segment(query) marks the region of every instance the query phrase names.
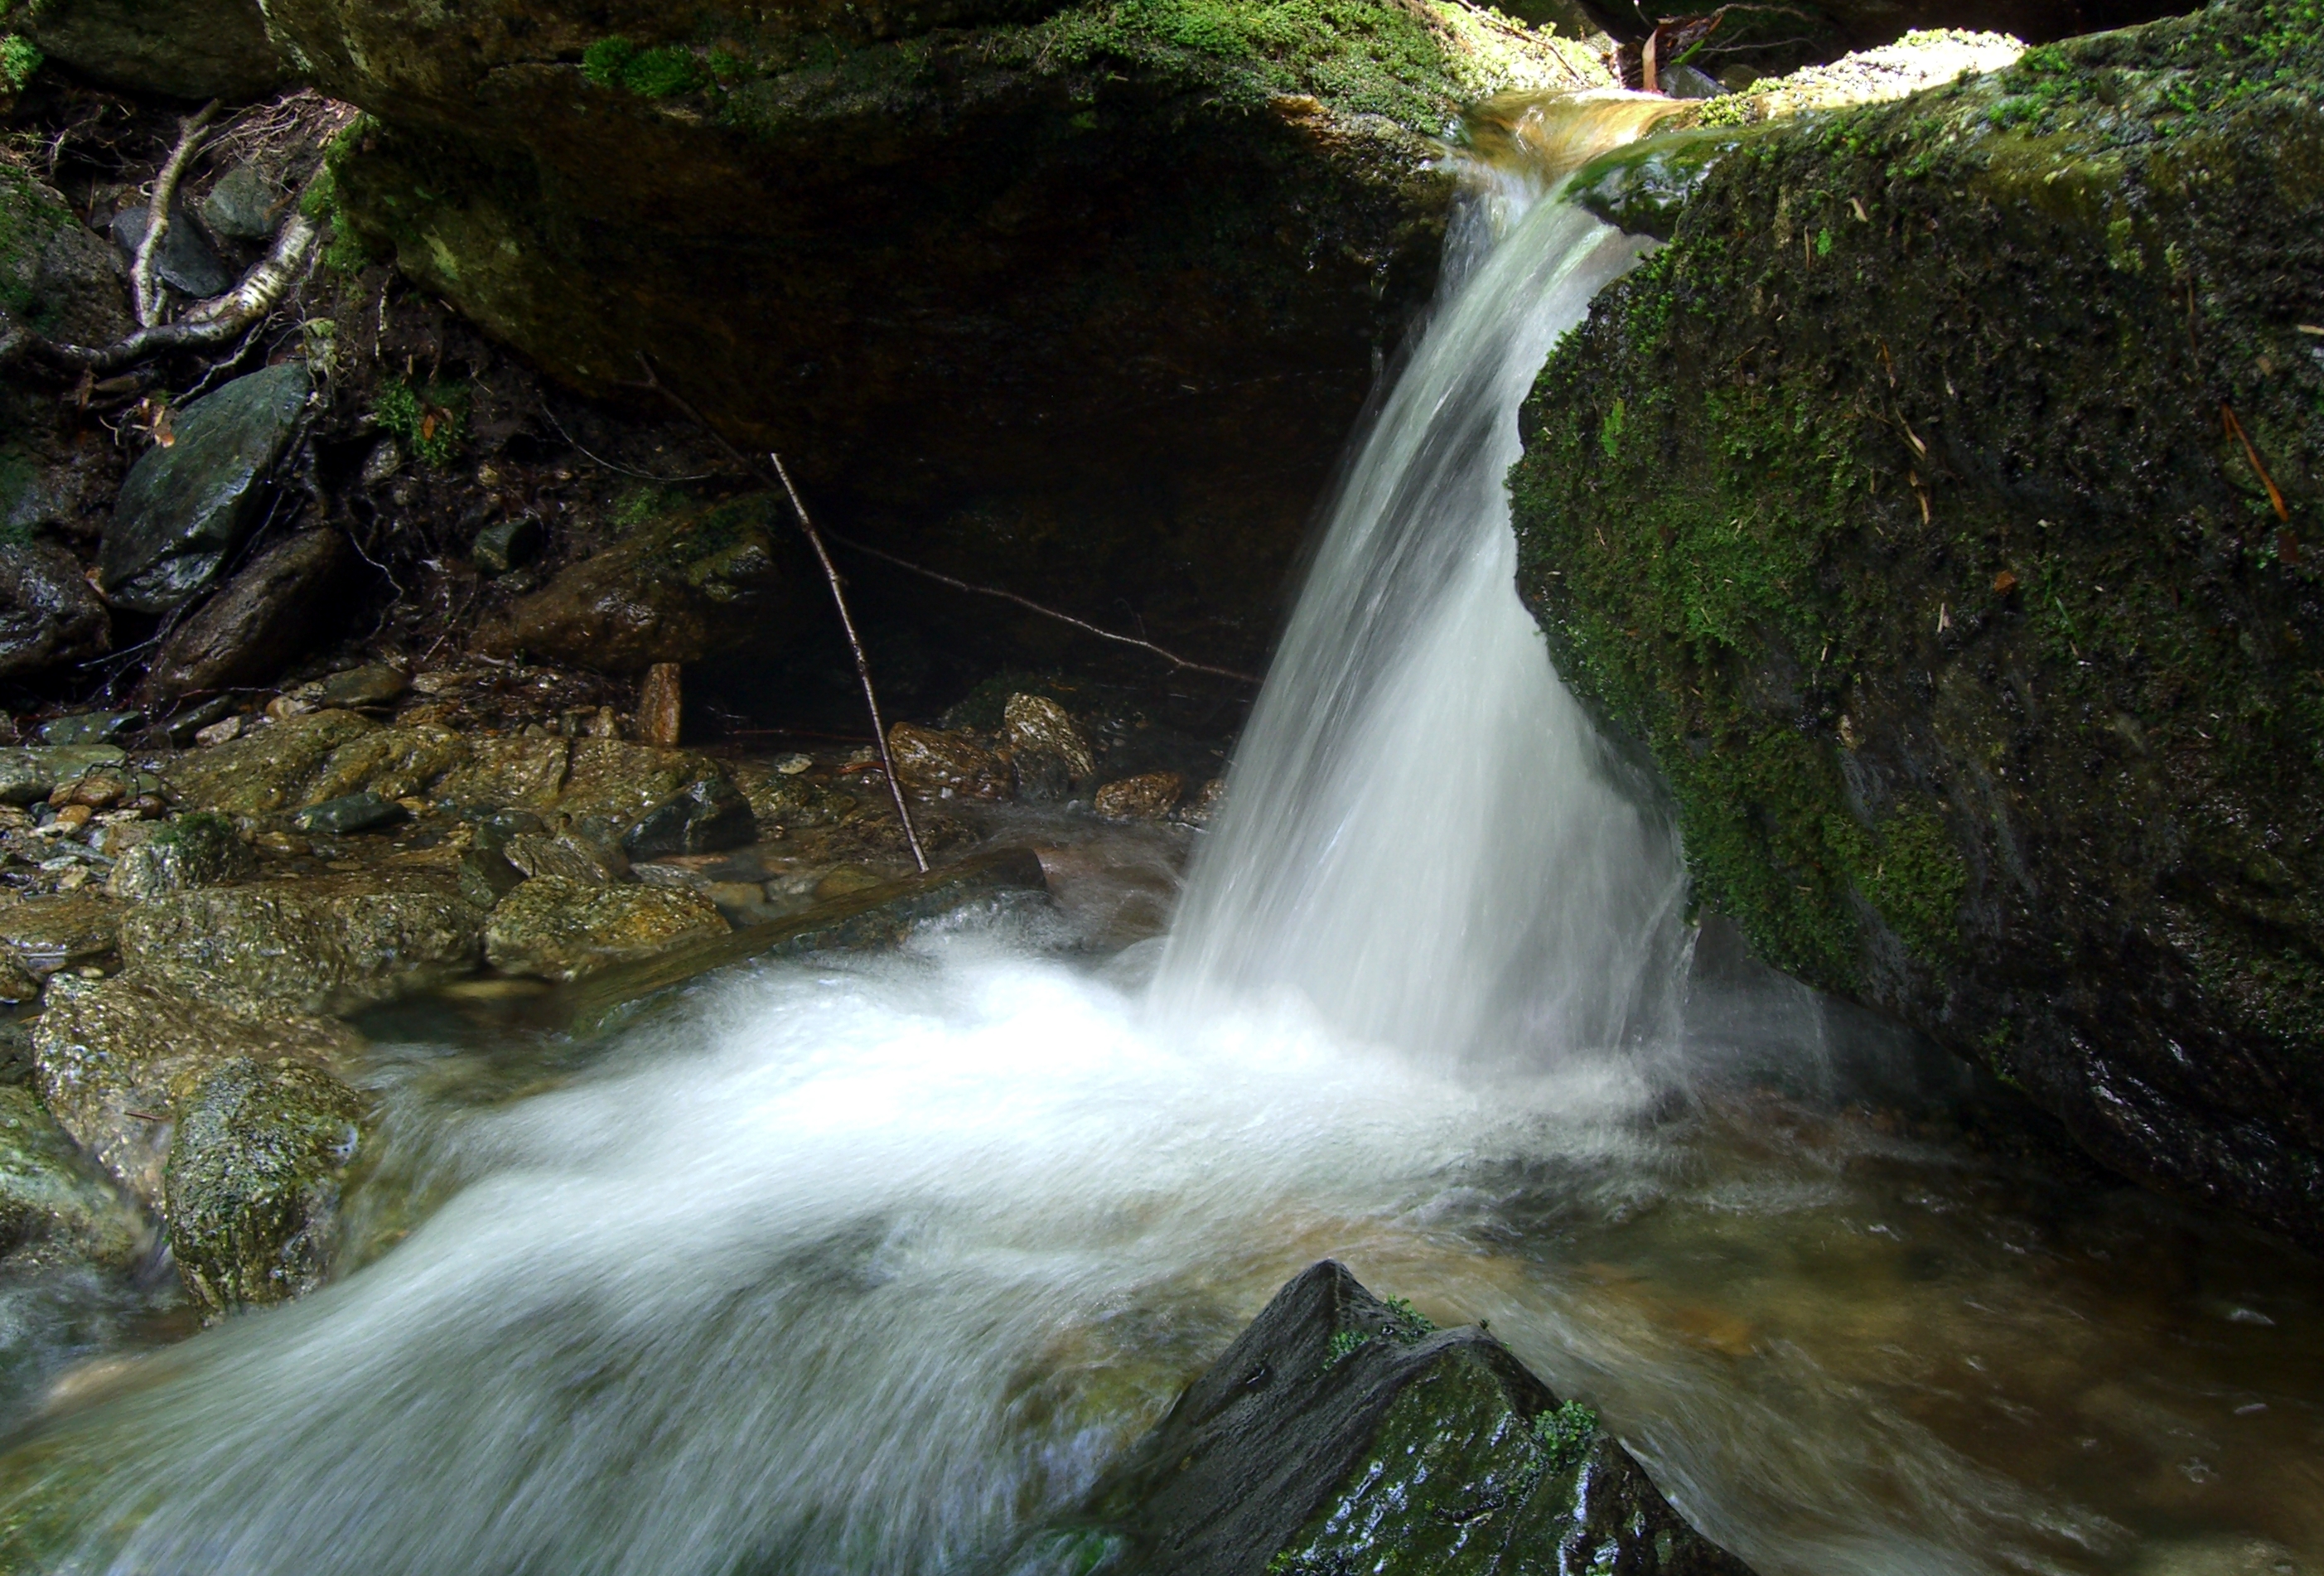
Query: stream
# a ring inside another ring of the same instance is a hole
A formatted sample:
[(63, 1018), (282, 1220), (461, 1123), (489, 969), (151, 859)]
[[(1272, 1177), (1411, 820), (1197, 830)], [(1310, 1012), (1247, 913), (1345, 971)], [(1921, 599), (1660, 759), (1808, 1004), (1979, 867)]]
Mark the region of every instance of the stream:
[[(351, 1204), (357, 1267), (305, 1301), (175, 1341), (125, 1310), (23, 1408), (25, 1436), (0, 1462), (0, 1516), (86, 1572), (940, 1572), (992, 1569), (1028, 1525), (1072, 1503), (1295, 1272), (1328, 1256), (1444, 1325), (1481, 1320), (1558, 1390), (1588, 1400), (1695, 1525), (1765, 1572), (2262, 1573), (2324, 1570), (2324, 1288), (2310, 1260), (2255, 1230), (2181, 1208), (2091, 1169), (2010, 1095), (1954, 1061), (1753, 964), (1723, 925), (1690, 922), (1679, 843), (1642, 770), (1594, 733), (1517, 601), (1501, 478), (1517, 450), (1515, 411), (1545, 354), (1641, 245), (1541, 194), (1555, 169), (1479, 176), (1435, 318), (1359, 435), (1299, 604), (1232, 767), (1225, 809), (1179, 875), (1186, 834), (1012, 811), (993, 834), (1042, 846), (1058, 899), (927, 926), (898, 954), (757, 964), (706, 980), (607, 1043), (577, 1045), (412, 1012), (374, 1048), (384, 1139)], [(1565, 142), (1619, 141), (1639, 117), (1616, 100), (1560, 123)]]

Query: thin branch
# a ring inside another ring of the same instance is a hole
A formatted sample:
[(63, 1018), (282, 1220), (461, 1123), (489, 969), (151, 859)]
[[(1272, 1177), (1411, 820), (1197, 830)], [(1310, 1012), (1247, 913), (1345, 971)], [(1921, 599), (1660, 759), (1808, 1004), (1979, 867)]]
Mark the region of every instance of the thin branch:
[(177, 190), (185, 168), (202, 140), (202, 134), (221, 106), (215, 98), (182, 123), (180, 138), (155, 180), (147, 212), (147, 223), (134, 262), (131, 278), (133, 309), (140, 327), (154, 327), (161, 311), (161, 298), (153, 276), (162, 243), (170, 230)]
[(578, 443), (565, 428), (544, 401), (540, 412), (567, 446), (604, 469), (648, 482), (669, 485), (708, 480), (724, 473), (714, 472), (672, 476), (662, 476), (634, 469), (604, 458)]
[(847, 635), (864, 694), (882, 764), (899, 819), (917, 866), (925, 874), (929, 864), (917, 834), (892, 758), (891, 745), (879, 707), (866, 655), (844, 598), (842, 581), (821, 533), (816, 530), (779, 454), (770, 453), (770, 458), (800, 523), (825, 571), (839, 615)]

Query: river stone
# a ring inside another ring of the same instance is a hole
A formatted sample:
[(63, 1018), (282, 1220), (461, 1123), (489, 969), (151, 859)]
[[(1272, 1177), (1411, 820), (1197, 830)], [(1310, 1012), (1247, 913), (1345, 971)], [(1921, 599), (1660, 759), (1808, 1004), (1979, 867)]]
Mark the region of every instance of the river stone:
[(236, 99), (254, 97), (281, 83), (287, 75), (283, 60), (269, 38), (260, 0), (49, 0), (30, 9), (31, 35), (42, 51), (96, 80), (118, 88), (196, 102), (217, 95)]
[(636, 885), (603, 885), (544, 875), (527, 881), (501, 901), (492, 915), (485, 939), (488, 960), (503, 972), (568, 982), (605, 968), (639, 960), (682, 944), (728, 935), (731, 928), (709, 899), (698, 893)]
[(353, 707), (384, 706), (404, 694), (410, 687), (409, 676), (401, 669), (387, 664), (369, 664), (337, 672), (322, 680), (317, 704), (325, 707)]
[(711, 853), (745, 845), (757, 838), (756, 821), (751, 804), (723, 774), (702, 777), (644, 815), (622, 836), (622, 852), (634, 859)]
[(1007, 797), (1012, 786), (1008, 767), (967, 732), (948, 732), (900, 722), (890, 729), (889, 747), (897, 776), (903, 786), (920, 794), (994, 799)]
[(747, 843), (755, 838), (755, 824), (748, 803), (714, 761), (688, 752), (613, 740), (583, 739), (571, 743), (567, 777), (554, 807), (577, 824), (609, 833), (632, 857), (715, 851)]
[(1063, 706), (1047, 696), (1019, 692), (1009, 696), (1004, 705), (1002, 732), (1019, 795), (1031, 800), (1062, 799), (1074, 783), (1087, 780), (1094, 775), (1094, 758), (1087, 740)]
[(99, 561), (98, 589), (115, 606), (149, 613), (169, 612), (208, 585), (227, 555), (240, 546), (263, 502), (270, 474), (299, 429), (312, 386), (305, 364), (293, 360), (233, 381), (180, 410), (174, 424), (175, 442), (151, 449), (130, 468), (112, 522), (105, 533)]
[(47, 541), (0, 542), (0, 677), (16, 677), (84, 660), (105, 653), (111, 646), (110, 615), (88, 582), (77, 559), (61, 547)]
[(258, 1014), (281, 1009), (344, 1012), (418, 991), (471, 972), (478, 963), (485, 915), (462, 896), (456, 871), (448, 866), (382, 870), (197, 889), (156, 897), (133, 907), (120, 925), (123, 963), (159, 983), (231, 1009)]
[(266, 682), (330, 631), (343, 613), (336, 595), (358, 560), (340, 531), (326, 528), (300, 532), (267, 546), (168, 636), (141, 687), (140, 696), (152, 704), (191, 693)]
[(202, 219), (215, 235), (248, 242), (263, 242), (273, 234), (281, 198), (255, 163), (245, 162), (235, 166), (216, 182), (201, 204)]
[(628, 859), (622, 850), (570, 832), (550, 834), (533, 832), (511, 835), (501, 846), (505, 862), (526, 877), (553, 876), (581, 884), (600, 885), (621, 881), (632, 874)]
[(111, 898), (134, 901), (194, 888), (255, 878), (259, 871), (256, 856), (226, 818), (214, 813), (196, 811), (177, 817), (119, 855), (105, 888)]
[(183, 1283), (198, 1305), (212, 1316), (295, 1298), (320, 1284), (330, 1263), (342, 1188), (362, 1136), (364, 1103), (353, 1089), (312, 1064), (284, 1058), (268, 1062), (238, 1055), (211, 1069), (179, 1100), (177, 1128), (164, 1171), (164, 1208), (172, 1251)]
[(81, 1154), (30, 1088), (0, 1085), (0, 1266), (20, 1267), (29, 1260), (72, 1259), (124, 1270), (134, 1266), (149, 1246), (151, 1231), (135, 1211)]
[(49, 745), (80, 745), (114, 742), (129, 729), (143, 720), (143, 713), (136, 711), (103, 711), (71, 714), (55, 718), (42, 724), (38, 733), (42, 743)]
[(367, 789), (313, 803), (292, 817), (296, 830), (312, 835), (346, 835), (390, 826), (410, 819), (410, 811), (401, 805)]
[(1526, 454), (1510, 479), (1523, 594), (1568, 682), (1600, 720), (1644, 745), (1668, 783), (1700, 904), (1738, 923), (1761, 957), (1814, 986), (1902, 1019), (2026, 1092), (2109, 1167), (2324, 1245), (2324, 686), (2312, 654), (2324, 648), (2324, 359), (2315, 355), (2324, 239), (2324, 35), (2252, 0), (2223, 0), (2185, 17), (2041, 48), (2007, 69), (1829, 122), (1780, 124), (1709, 172), (1660, 251), (1606, 292), (1550, 356), (1519, 422)]
[[(234, 284), (234, 276), (208, 245), (181, 204), (174, 209), (171, 226), (158, 247), (153, 273), (158, 280), (190, 298), (202, 300), (223, 293)], [(134, 258), (142, 245), (150, 222), (148, 207), (136, 206), (115, 215), (111, 226), (114, 238), (124, 253)]]
[(445, 777), (436, 789), (442, 797), (456, 805), (487, 809), (515, 808), (538, 811), (555, 806), (571, 766), (571, 742), (560, 738), (528, 738), (513, 736), (470, 740), (466, 760)]
[(479, 531), (472, 546), (472, 558), (487, 575), (503, 575), (527, 563), (538, 555), (544, 539), (544, 530), (537, 516), (519, 515), (490, 523)]
[(412, 723), (381, 729), (357, 737), (336, 748), (302, 790), (309, 805), (367, 791), (388, 801), (417, 797), (471, 759), (469, 745), (461, 735), (438, 723)]
[(51, 896), (28, 897), (0, 902), (0, 947), (28, 972), (44, 978), (65, 967), (101, 957), (115, 949), (119, 910), (114, 902), (96, 891), (85, 889)]
[(299, 807), (308, 802), (307, 790), (341, 746), (378, 730), (378, 724), (351, 711), (329, 710), (287, 717), (269, 723), (227, 742), (188, 753), (171, 762), (162, 774), (172, 796), (194, 806), (240, 816), (261, 816)]
[(119, 766), (127, 759), (122, 748), (109, 744), (42, 746), (0, 749), (0, 802), (24, 806), (47, 800), (60, 785), (74, 780), (94, 770)]
[(1184, 779), (1177, 772), (1165, 771), (1143, 774), (1111, 782), (1097, 789), (1093, 806), (1099, 816), (1116, 820), (1158, 820), (1167, 816), (1184, 796)]
[(547, 585), (513, 603), (503, 622), (483, 631), (483, 648), (503, 654), (520, 650), (607, 671), (632, 672), (664, 663), (686, 663), (732, 651), (771, 652), (784, 647), (799, 623), (803, 606), (796, 585), (799, 567), (776, 549), (777, 502), (770, 495), (758, 494), (653, 521), (606, 549), (560, 570)]
[(1561, 1402), (1493, 1337), (1476, 1326), (1436, 1332), (1406, 1305), (1381, 1303), (1340, 1265), (1326, 1261), (1294, 1278), (1175, 1405), (1164, 1422), (1101, 1479), (1076, 1516), (1038, 1536), (1015, 1570), (1056, 1569), (1060, 1553), (1111, 1558), (1104, 1570), (1188, 1576), (1249, 1576), (1260, 1571), (1316, 1576), (1362, 1570), (1395, 1576), (1483, 1576), (1509, 1571), (1618, 1571), (1644, 1576), (1748, 1576), (1748, 1568), (1695, 1532), (1671, 1507), (1642, 1469), (1585, 1407)]
[(351, 1065), (364, 1042), (345, 1024), (276, 1009), (259, 1018), (245, 1018), (186, 996), (149, 977), (132, 972), (101, 981), (67, 974), (51, 982), (32, 1032), (37, 1088), (48, 1108), (75, 1141), (138, 1199), (160, 1212), (165, 1198), (165, 1168), (180, 1101), (217, 1068), (241, 1056), (268, 1066), (290, 1060), (330, 1068)]

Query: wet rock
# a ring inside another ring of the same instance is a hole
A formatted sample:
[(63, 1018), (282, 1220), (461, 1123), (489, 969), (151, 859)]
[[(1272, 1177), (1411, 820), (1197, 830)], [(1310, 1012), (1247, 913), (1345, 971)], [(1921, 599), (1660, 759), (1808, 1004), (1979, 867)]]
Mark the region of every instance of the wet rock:
[(349, 1086), (310, 1063), (237, 1056), (211, 1068), (179, 1099), (176, 1129), (164, 1172), (164, 1211), (180, 1276), (198, 1305), (212, 1315), (290, 1300), (320, 1285), (330, 1260), (345, 1177), (361, 1140), (364, 1102)]
[(1207, 825), (1223, 807), (1226, 796), (1226, 784), (1224, 779), (1213, 779), (1204, 782), (1193, 797), (1180, 810), (1178, 818), (1190, 825), (1199, 826)]
[[(0, 951), (0, 1001), (17, 1004), (32, 1000), (42, 993), (41, 979), (30, 972), (11, 954)], [(13, 1042), (5, 1037), (5, 1028), (0, 1028), (0, 1084), (14, 1081), (9, 1073), (17, 1065)]]
[(134, 711), (109, 711), (75, 714), (56, 718), (42, 724), (38, 733), (42, 742), (48, 745), (81, 745), (115, 742), (124, 733), (143, 720), (143, 713)]
[(1008, 797), (1011, 787), (1009, 767), (966, 732), (946, 732), (899, 722), (890, 729), (890, 750), (899, 781), (908, 788), (921, 794), (995, 799)]
[(722, 652), (777, 650), (787, 644), (801, 613), (795, 576), (779, 556), (773, 533), (775, 504), (765, 496), (752, 496), (650, 522), (613, 547), (561, 570), (542, 588), (517, 600), (503, 624), (484, 631), (484, 648), (503, 654), (521, 650), (613, 672), (641, 671), (658, 663), (687, 663)]
[(125, 268), (115, 250), (80, 222), (60, 194), (33, 180), (22, 167), (0, 164), (0, 299), (14, 318), (51, 336), (83, 345), (107, 345), (132, 328), (124, 295)]
[(862, 813), (861, 803), (849, 794), (820, 786), (798, 775), (747, 762), (733, 767), (738, 785), (751, 805), (754, 816), (768, 829), (813, 828), (837, 825)]
[(503, 972), (567, 981), (657, 954), (687, 942), (727, 935), (730, 927), (708, 898), (696, 892), (636, 885), (610, 886), (546, 875), (526, 881), (493, 909), (486, 938), (487, 957)]
[(468, 741), (450, 729), (431, 723), (407, 723), (362, 734), (337, 747), (301, 789), (309, 805), (317, 806), (327, 801), (365, 792), (390, 802), (418, 796), (472, 759)]
[(120, 766), (126, 759), (124, 751), (113, 744), (38, 746), (0, 750), (0, 803), (24, 805), (47, 800), (60, 785), (74, 780), (94, 770)]
[(106, 894), (119, 900), (136, 901), (189, 889), (255, 878), (259, 871), (256, 857), (227, 818), (207, 811), (180, 816), (119, 855), (106, 884)]
[(410, 813), (401, 804), (367, 789), (312, 804), (292, 817), (296, 830), (309, 835), (344, 835), (386, 827), (410, 819)]
[(123, 1270), (133, 1267), (146, 1252), (152, 1233), (136, 1211), (82, 1155), (29, 1087), (0, 1085), (0, 1265), (19, 1268), (28, 1261), (75, 1260)]
[(134, 972), (99, 981), (68, 975), (52, 982), (32, 1032), (37, 1086), (44, 1103), (75, 1141), (138, 1199), (159, 1212), (164, 1205), (166, 1166), (179, 1102), (212, 1072), (238, 1057), (266, 1065), (290, 1061), (329, 1068), (348, 1065), (362, 1048), (362, 1037), (343, 1024), (277, 1009), (252, 1019), (193, 999)]
[(99, 959), (115, 949), (119, 910), (116, 905), (97, 892), (83, 890), (0, 902), (0, 948), (27, 972), (42, 979), (66, 967)]
[(98, 589), (115, 605), (145, 613), (169, 612), (208, 585), (227, 555), (242, 544), (264, 501), (270, 474), (298, 430), (312, 385), (303, 363), (290, 362), (239, 378), (186, 407), (177, 416), (174, 444), (148, 450), (129, 471), (99, 555)]
[[(2315, 543), (2324, 540), (2324, 372), (2301, 281), (2324, 269), (2324, 33), (2270, 33), (2262, 5), (2226, 0), (2186, 17), (2039, 48), (2010, 69), (1830, 122), (1777, 124), (1703, 180), (1662, 251), (1605, 294), (1551, 357), (1521, 418), (1526, 456), (1511, 478), (1523, 592), (1570, 684), (1605, 723), (1645, 744), (1669, 784), (1700, 903), (1735, 920), (1769, 963), (1921, 1029), (2024, 1091), (2114, 1169), (2324, 1243), (2324, 722), (2310, 652), (2324, 643)], [(1902, 423), (1860, 425), (1851, 412), (1877, 408)]]
[(472, 557), (479, 567), (490, 575), (503, 575), (531, 561), (539, 554), (544, 539), (543, 527), (536, 517), (528, 515), (503, 519), (489, 524), (480, 530), (472, 547)]
[(1099, 816), (1116, 820), (1158, 820), (1167, 816), (1184, 796), (1184, 780), (1176, 772), (1163, 771), (1144, 774), (1111, 782), (1099, 788), (1093, 805)]
[(32, 10), (31, 33), (42, 51), (97, 80), (115, 87), (193, 101), (218, 95), (235, 99), (254, 97), (284, 80), (287, 68), (268, 35), (259, 0), (52, 0)]
[(1031, 800), (1052, 801), (1064, 798), (1074, 784), (1089, 780), (1095, 774), (1094, 759), (1088, 742), (1064, 707), (1047, 696), (1021, 693), (1011, 695), (1004, 704), (1002, 733), (1019, 795)]
[[(175, 208), (169, 230), (159, 244), (154, 266), (155, 277), (166, 285), (194, 300), (203, 300), (224, 293), (235, 283), (234, 276), (204, 240), (184, 207)], [(141, 207), (123, 210), (115, 217), (111, 228), (115, 244), (133, 259), (142, 245), (150, 223), (148, 208)]]
[(70, 553), (51, 542), (0, 543), (0, 678), (34, 674), (101, 655), (111, 647), (110, 616)]
[(496, 850), (471, 849), (463, 853), (456, 871), (462, 898), (479, 909), (489, 910), (527, 878), (527, 872), (517, 866), (503, 853)]
[(622, 880), (631, 874), (628, 858), (620, 848), (567, 832), (556, 834), (521, 833), (507, 839), (503, 854), (509, 864), (527, 877), (552, 876), (580, 884), (603, 885)]
[(610, 832), (632, 859), (669, 853), (713, 852), (753, 841), (756, 828), (748, 803), (715, 763), (689, 753), (612, 740), (583, 739), (571, 744), (568, 774), (555, 804), (558, 810), (579, 824)]
[(1560, 1401), (1491, 1336), (1477, 1327), (1436, 1332), (1406, 1304), (1381, 1303), (1336, 1263), (1323, 1262), (1294, 1279), (1178, 1401), (1166, 1420), (1102, 1480), (1074, 1519), (1036, 1538), (1017, 1570), (1047, 1569), (1062, 1555), (1112, 1556), (1105, 1569), (1187, 1576), (1244, 1576), (1263, 1571), (1312, 1576), (1361, 1569), (1404, 1576), (1480, 1576), (1514, 1570), (1624, 1571), (1644, 1576), (1748, 1576), (1748, 1568), (1690, 1528), (1588, 1408)]
[(238, 164), (217, 180), (201, 202), (201, 218), (213, 234), (231, 239), (254, 243), (266, 240), (274, 234), (283, 198), (255, 163)]
[(171, 762), (162, 774), (173, 795), (193, 806), (236, 815), (259, 816), (297, 807), (307, 802), (306, 791), (341, 745), (378, 731), (378, 724), (353, 712), (335, 710), (312, 713), (270, 723), (225, 744), (187, 754)]
[(318, 706), (349, 708), (386, 705), (401, 696), (410, 687), (409, 677), (402, 669), (385, 664), (372, 664), (337, 672), (324, 679), (315, 698)]
[(501, 737), (469, 740), (466, 761), (447, 774), (438, 786), (438, 795), (455, 804), (489, 808), (517, 807), (541, 811), (555, 806), (567, 780), (571, 762), (571, 743), (558, 738)]
[(418, 991), (473, 971), (479, 962), (484, 915), (462, 895), (456, 871), (447, 866), (382, 870), (191, 889), (153, 898), (131, 908), (121, 923), (119, 944), (124, 963), (161, 985), (234, 1010), (258, 1014), (287, 1007), (299, 1010), (344, 1012)]
[(711, 853), (748, 844), (757, 837), (756, 821), (751, 804), (722, 774), (701, 778), (647, 813), (622, 837), (622, 850), (632, 859)]
[(640, 687), (636, 721), (638, 735), (641, 742), (667, 748), (678, 746), (681, 736), (683, 704), (680, 666), (674, 662), (657, 662), (649, 667)]

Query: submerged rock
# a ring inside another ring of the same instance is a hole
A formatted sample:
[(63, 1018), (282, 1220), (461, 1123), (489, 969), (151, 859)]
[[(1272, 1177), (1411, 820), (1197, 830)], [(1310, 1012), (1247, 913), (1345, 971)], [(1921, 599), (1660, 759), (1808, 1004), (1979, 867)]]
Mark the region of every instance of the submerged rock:
[(112, 952), (116, 945), (119, 907), (95, 891), (83, 890), (55, 895), (0, 899), (0, 948), (20, 967), (35, 977), (45, 977), (63, 968), (94, 960)]
[(1601, 716), (1646, 742), (1672, 787), (1700, 899), (1738, 921), (1766, 959), (1821, 988), (1898, 1015), (2024, 1090), (2109, 1166), (2324, 1242), (2324, 687), (2309, 655), (2324, 645), (2324, 330), (2313, 286), (2324, 259), (2324, 32), (2234, 0), (2185, 18), (2032, 50), (2014, 68), (1895, 103), (1769, 129), (1712, 167), (1658, 253), (1599, 299), (1589, 321), (1554, 351), (1520, 423), (1527, 454), (1512, 478), (1525, 594), (1550, 636), (1562, 674)]
[(238, 378), (183, 409), (176, 417), (174, 443), (148, 450), (129, 471), (104, 539), (97, 587), (113, 604), (143, 613), (167, 613), (208, 585), (225, 558), (244, 542), (263, 503), (271, 473), (298, 429), (312, 387), (305, 364), (295, 360)]
[(731, 928), (710, 899), (694, 891), (639, 885), (611, 885), (542, 874), (522, 883), (493, 908), (485, 939), (491, 964), (503, 972), (566, 981), (652, 955), (688, 942), (726, 936)]
[(1746, 1565), (1700, 1535), (1671, 1508), (1645, 1472), (1587, 1408), (1560, 1400), (1481, 1328), (1435, 1332), (1406, 1304), (1380, 1302), (1340, 1265), (1325, 1261), (1290, 1282), (1216, 1362), (1182, 1395), (1166, 1420), (1110, 1471), (1067, 1525), (1041, 1535), (1011, 1569), (1022, 1576), (1052, 1571), (1167, 1571), (1172, 1576), (1319, 1576), (1360, 1570), (1392, 1576), (1480, 1576), (1507, 1571), (1620, 1571), (1644, 1576), (1749, 1576)]
[(60, 787), (95, 770), (120, 766), (126, 760), (125, 751), (115, 744), (36, 746), (0, 750), (0, 802), (25, 806), (48, 799)]

